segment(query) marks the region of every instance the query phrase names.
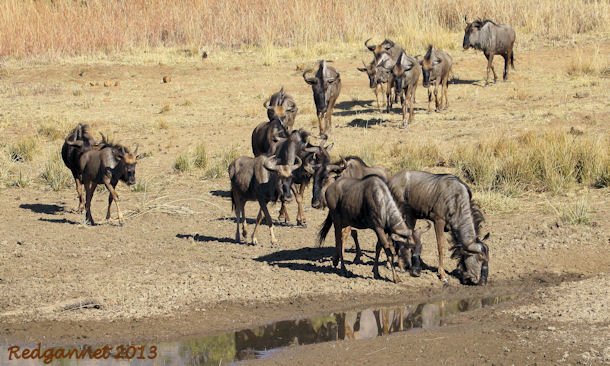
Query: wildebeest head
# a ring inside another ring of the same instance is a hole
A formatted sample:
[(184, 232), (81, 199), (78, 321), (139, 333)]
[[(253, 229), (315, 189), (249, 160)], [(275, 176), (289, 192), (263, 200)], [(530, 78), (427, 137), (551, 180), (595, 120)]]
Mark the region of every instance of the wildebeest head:
[(288, 115), (292, 113), (296, 113), (298, 110), (296, 106), (288, 96), (285, 92), (283, 86), (279, 92), (273, 94), (270, 99), (266, 100), (263, 104), (264, 107), (267, 111), (267, 115), (270, 121), (274, 119), (279, 119), (284, 125), (286, 119)]
[(483, 27), (488, 23), (496, 24), (489, 20), (483, 20), (477, 19), (470, 23), (469, 24), (465, 15), (464, 20), (466, 24), (464, 37), (463, 40), (463, 47), (465, 51), (470, 48), (481, 49), (485, 36), (482, 31)]
[(318, 117), (326, 113), (333, 90), (330, 86), (340, 78), (339, 74), (333, 69), (328, 68), (325, 60), (320, 60), (318, 71), (312, 76), (313, 69), (309, 69), (305, 70), (302, 75), (305, 82), (312, 86), (313, 95)]
[(372, 63), (366, 64), (363, 60), (362, 62), (364, 67), (358, 67), (357, 70), (361, 72), (365, 72), (369, 79), (369, 84), (370, 88), (375, 88), (379, 84), (387, 82), (389, 78), (389, 73), (384, 69), (375, 65), (374, 59)]
[(369, 51), (373, 52), (376, 61), (378, 62), (381, 57), (383, 54), (388, 52), (391, 48), (395, 46), (394, 42), (388, 39), (385, 39), (382, 43), (377, 45), (369, 44), (367, 43), (370, 42), (371, 38), (370, 38), (365, 41), (365, 45), (369, 50)]
[(276, 186), (275, 188), (279, 194), (279, 198), (284, 201), (290, 201), (292, 197), (291, 187), (292, 183), (292, 172), (300, 167), (302, 163), (301, 159), (297, 156), (295, 158), (296, 162), (294, 164), (284, 165), (279, 164), (278, 160), (275, 155), (265, 158), (263, 165), (265, 169), (277, 173)]
[(403, 58), (404, 52), (399, 57), (399, 58), (396, 64), (392, 67), (391, 71), (394, 78), (394, 86), (397, 93), (402, 90), (403, 90), (407, 81), (406, 78), (406, 73), (412, 69), (413, 65), (406, 67), (403, 63)]
[(347, 162), (342, 158), (338, 164), (325, 164), (321, 165), (314, 176), (314, 181), (312, 199), (312, 207), (318, 209), (322, 209), (326, 207), (326, 201), (325, 194), (326, 190), (341, 174), (347, 168)]
[(132, 185), (136, 183), (136, 179), (135, 174), (137, 161), (139, 157), (137, 154), (138, 146), (136, 146), (135, 150), (132, 154), (128, 148), (118, 145), (112, 148), (113, 157), (119, 162), (119, 172), (120, 176), (118, 178), (123, 181), (128, 185)]
[(431, 81), (431, 74), (434, 74), (433, 70), (439, 68), (442, 62), (443, 62), (441, 58), (437, 57), (434, 52), (432, 45), (429, 45), (426, 53), (424, 57), (420, 62), (422, 68), (423, 80), (423, 86), (427, 88), (429, 87)]
[(453, 252), (451, 257), (458, 260), (457, 272), (460, 276), (460, 280), (463, 284), (478, 285), (484, 285), (487, 283), (488, 275), (489, 249), (487, 245), (484, 241), (488, 239), (490, 235), (489, 233), (482, 239), (476, 238), (475, 242), (467, 246), (457, 245), (452, 248)]

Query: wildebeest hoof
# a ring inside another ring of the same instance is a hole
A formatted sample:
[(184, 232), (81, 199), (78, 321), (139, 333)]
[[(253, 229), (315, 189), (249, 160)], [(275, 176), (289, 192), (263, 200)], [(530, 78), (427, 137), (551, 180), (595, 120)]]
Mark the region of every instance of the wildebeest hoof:
[(302, 228), (307, 228), (307, 224), (306, 222), (301, 220), (297, 220), (297, 226), (304, 227)]
[(413, 267), (410, 272), (411, 276), (416, 277), (420, 277), (421, 275), (421, 268), (417, 268)]
[(361, 256), (359, 255), (355, 257), (353, 263), (356, 264), (362, 264)]
[(379, 273), (380, 272), (373, 271), (373, 275), (374, 279), (379, 280), (377, 279), (381, 279), (381, 277)]
[(251, 240), (251, 244), (253, 245), (257, 245), (258, 243), (257, 238), (253, 237)]
[(333, 267), (337, 267), (339, 262), (338, 258), (335, 258), (335, 256), (332, 260)]

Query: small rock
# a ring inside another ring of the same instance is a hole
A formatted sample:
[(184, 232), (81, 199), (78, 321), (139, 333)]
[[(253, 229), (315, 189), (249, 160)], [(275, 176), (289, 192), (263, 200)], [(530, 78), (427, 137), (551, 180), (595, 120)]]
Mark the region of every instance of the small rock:
[(106, 80), (105, 82), (104, 80), (103, 86), (106, 87), (110, 87), (114, 85), (114, 82), (111, 80)]
[(163, 79), (163, 83), (167, 83), (171, 82), (171, 76), (167, 75), (165, 76), (163, 76), (162, 81)]
[(577, 99), (589, 97), (589, 92), (577, 92), (574, 96), (574, 98), (578, 98)]
[(115, 80), (114, 86), (119, 86), (120, 84), (121, 83), (117, 80), (116, 82)]

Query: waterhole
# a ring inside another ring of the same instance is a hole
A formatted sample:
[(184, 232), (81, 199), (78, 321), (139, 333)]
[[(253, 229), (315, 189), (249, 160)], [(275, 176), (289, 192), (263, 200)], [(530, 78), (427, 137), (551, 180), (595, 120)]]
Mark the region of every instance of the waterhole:
[[(281, 348), (350, 339), (368, 339), (399, 332), (407, 332), (419, 329), (433, 329), (444, 325), (448, 317), (454, 314), (492, 306), (511, 299), (512, 296), (492, 296), (413, 304), (405, 304), (382, 307), (374, 307), (356, 311), (338, 312), (316, 317), (279, 321), (266, 325), (215, 335), (159, 343), (155, 345), (154, 354), (150, 344), (143, 349), (129, 350), (135, 357), (124, 364), (135, 365), (219, 365), (233, 364), (243, 360), (272, 357)], [(52, 364), (69, 365), (116, 365), (117, 359), (97, 360), (83, 359), (79, 360), (73, 359), (54, 359)], [(3, 346), (3, 361), (8, 360), (8, 348)], [(77, 346), (79, 350), (88, 346)], [(14, 365), (25, 364), (18, 361)]]

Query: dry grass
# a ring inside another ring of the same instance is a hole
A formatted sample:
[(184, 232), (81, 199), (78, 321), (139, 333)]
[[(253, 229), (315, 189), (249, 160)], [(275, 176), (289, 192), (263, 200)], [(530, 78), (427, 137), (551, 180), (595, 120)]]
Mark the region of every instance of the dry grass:
[(12, 161), (19, 162), (28, 162), (33, 160), (35, 154), (38, 150), (38, 142), (35, 138), (31, 137), (27, 137), (22, 139), (13, 145), (9, 146), (8, 151), (10, 157)]
[(236, 147), (232, 147), (227, 150), (217, 155), (214, 160), (214, 164), (209, 167), (205, 172), (203, 178), (206, 179), (214, 179), (228, 176), (227, 175), (227, 170), (230, 163), (238, 157), (241, 156), (240, 155)]
[(600, 76), (608, 74), (608, 70), (610, 66), (608, 63), (608, 59), (607, 55), (600, 55), (600, 50), (598, 48), (587, 53), (581, 49), (577, 50), (572, 57), (572, 59), (567, 69), (567, 74), (570, 76)]
[[(591, 32), (607, 32), (610, 28), (610, 3), (606, 1), (584, 0), (541, 0), (533, 7), (529, 0), (504, 1), (432, 0), (424, 2), (412, 1), (399, 6), (392, 0), (354, 2), (346, 0), (328, 2), (291, 0), (287, 2), (276, 0), (238, 0), (229, 2), (218, 0), (186, 0), (178, 3), (166, 0), (116, 2), (100, 0), (70, 1), (5, 0), (0, 3), (0, 57), (39, 57), (54, 58), (63, 56), (108, 54), (128, 50), (172, 46), (193, 49), (215, 47), (241, 47), (245, 45), (254, 45), (272, 50), (273, 46), (298, 47), (307, 52), (319, 53), (317, 46), (334, 42), (359, 43), (371, 36), (394, 38), (409, 50), (422, 49), (428, 42), (444, 48), (455, 48), (460, 43), (455, 41), (455, 34), (463, 30), (463, 17), (487, 17), (515, 26), (520, 34), (527, 34), (529, 39), (535, 38), (552, 40), (569, 39), (575, 34)], [(262, 63), (272, 65), (276, 57), (275, 52), (267, 52)]]
[(589, 203), (583, 198), (573, 203), (562, 204), (560, 207), (551, 206), (562, 223), (572, 225), (592, 225), (591, 210)]
[(71, 182), (72, 178), (69, 173), (62, 160), (60, 153), (57, 152), (52, 154), (45, 164), (41, 176), (42, 180), (54, 191), (58, 191), (62, 189), (70, 187)]
[(607, 177), (610, 166), (609, 136), (576, 136), (558, 131), (539, 134), (527, 133), (514, 138), (496, 138), (470, 146), (459, 146), (451, 157), (452, 163), (466, 180), (481, 190), (492, 190), (510, 193), (528, 190), (558, 193), (576, 184), (595, 186), (602, 186), (603, 177)]
[(186, 173), (191, 171), (192, 169), (192, 163), (190, 155), (187, 153), (182, 153), (177, 156), (174, 163), (174, 167), (173, 165), (175, 171), (181, 173)]
[(205, 145), (201, 144), (198, 144), (195, 148), (193, 162), (193, 164), (196, 168), (201, 169), (206, 169), (208, 165), (208, 159)]

